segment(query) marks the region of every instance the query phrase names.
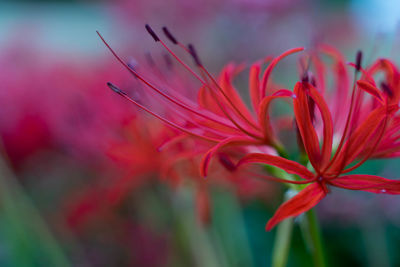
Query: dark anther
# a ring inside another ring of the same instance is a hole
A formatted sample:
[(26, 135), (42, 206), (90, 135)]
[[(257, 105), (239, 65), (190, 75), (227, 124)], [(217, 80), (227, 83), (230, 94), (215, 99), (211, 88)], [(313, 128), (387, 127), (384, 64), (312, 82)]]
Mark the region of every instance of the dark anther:
[(127, 94), (123, 91), (121, 90), (117, 87), (111, 83), (109, 82), (107, 82), (107, 86), (116, 93), (122, 96), (126, 96)]
[(137, 76), (136, 71), (134, 63), (127, 63), (127, 66), (133, 71), (131, 72), (135, 78), (138, 78), (138, 74)]
[(202, 66), (202, 65), (197, 54), (193, 45), (191, 44), (189, 44), (188, 47), (190, 53), (194, 60), (195, 61), (196, 65), (201, 66)]
[(390, 97), (394, 96), (393, 95), (393, 91), (390, 86), (386, 83), (385, 82), (381, 82), (380, 85), (383, 91)]
[(148, 32), (153, 38), (156, 42), (160, 41), (160, 40), (159, 38), (148, 24), (146, 24), (145, 27)]
[(170, 32), (167, 27), (163, 27), (162, 29), (167, 38), (174, 44), (178, 44), (178, 43), (176, 39)]
[(308, 83), (309, 81), (309, 76), (307, 71), (305, 71), (302, 76), (301, 79), (302, 82), (304, 83)]
[(218, 157), (219, 159), (219, 161), (227, 170), (232, 172), (236, 170), (236, 166), (235, 165), (229, 157), (224, 153), (219, 153)]
[(362, 53), (360, 50), (357, 52), (356, 59), (356, 70), (359, 71), (360, 71), (361, 67), (362, 59)]

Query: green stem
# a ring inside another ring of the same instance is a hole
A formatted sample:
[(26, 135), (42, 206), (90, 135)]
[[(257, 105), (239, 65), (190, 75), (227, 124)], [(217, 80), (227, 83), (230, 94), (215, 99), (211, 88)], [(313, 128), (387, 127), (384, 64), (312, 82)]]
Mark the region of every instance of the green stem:
[(304, 222), (303, 226), (302, 224), (302, 229), (305, 240), (311, 253), (313, 258), (314, 266), (319, 267), (325, 267), (326, 264), (322, 242), (321, 233), (318, 221), (315, 210), (312, 209), (305, 213)]
[(9, 245), (12, 256), (12, 260), (16, 265), (31, 266), (36, 266), (40, 263), (49, 266), (71, 266), (60, 245), (51, 232), (47, 224), (41, 216), (39, 212), (24, 191), (23, 187), (19, 185), (18, 180), (14, 175), (1, 154), (1, 147), (0, 149), (0, 208), (2, 220), (6, 223), (7, 227), (5, 231), (9, 240)]
[(288, 154), (282, 145), (278, 143), (275, 143), (272, 145), (274, 149), (275, 149), (279, 156), (283, 157), (284, 158), (289, 158)]
[(278, 225), (273, 251), (272, 258), (272, 267), (282, 267), (286, 266), (288, 257), (291, 239), (294, 221), (291, 217)]
[[(313, 258), (314, 266), (317, 267), (326, 267), (325, 260), (320, 229), (317, 217), (314, 208), (305, 213), (304, 218), (301, 222), (301, 228), (305, 242)], [(272, 257), (272, 267), (279, 267), (286, 266), (288, 257), (293, 227), (294, 225), (293, 218), (289, 218), (280, 223), (278, 227)], [(275, 168), (267, 168), (269, 172), (276, 176), (291, 180), (296, 180), (296, 176), (291, 175)], [(300, 192), (304, 187), (299, 185), (289, 184), (288, 187), (290, 188), (286, 193), (285, 200), (290, 199), (290, 195), (296, 194), (296, 192)], [(274, 147), (280, 156), (286, 158), (288, 154), (282, 146), (275, 143)], [(308, 161), (307, 155), (302, 155), (301, 159), (301, 163), (306, 165)]]

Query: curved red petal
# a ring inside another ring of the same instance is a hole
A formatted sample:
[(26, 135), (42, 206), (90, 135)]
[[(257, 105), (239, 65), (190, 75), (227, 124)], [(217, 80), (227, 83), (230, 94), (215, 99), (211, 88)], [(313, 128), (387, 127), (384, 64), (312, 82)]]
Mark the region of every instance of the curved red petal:
[[(233, 64), (228, 64), (222, 71), (220, 75), (219, 82), (220, 85), (222, 89), (226, 94), (229, 98), (232, 103), (237, 107), (238, 111), (240, 111), (241, 115), (243, 116), (250, 122), (254, 125), (256, 125), (256, 124), (253, 117), (248, 108), (237, 91), (234, 87), (232, 83), (233, 75), (234, 77), (236, 68)], [(229, 108), (228, 102), (223, 98), (220, 99), (225, 102)]]
[(322, 118), (324, 127), (323, 130), (323, 135), (324, 139), (322, 149), (322, 153), (321, 166), (325, 166), (328, 162), (331, 156), (332, 149), (333, 135), (333, 123), (331, 114), (327, 104), (323, 98), (314, 87), (310, 85), (308, 89), (309, 94), (312, 98), (320, 111)]
[(360, 190), (375, 193), (398, 194), (400, 194), (400, 180), (393, 180), (384, 178), (379, 176), (369, 175), (349, 175), (343, 176), (337, 178), (330, 181), (331, 184), (335, 186), (351, 190)]
[(274, 166), (282, 169), (291, 174), (295, 174), (305, 179), (312, 179), (315, 175), (311, 172), (304, 166), (296, 162), (277, 156), (259, 153), (253, 153), (247, 155), (240, 160), (237, 165), (239, 166), (244, 164), (253, 163), (262, 163)]
[(297, 216), (304, 212), (308, 211), (321, 201), (325, 197), (326, 193), (325, 192), (318, 183), (313, 183), (301, 191), (295, 196), (281, 205), (275, 213), (273, 217), (269, 220), (266, 226), (266, 230), (269, 231), (280, 222), (284, 220), (289, 217)]
[(255, 63), (257, 64), (252, 65), (250, 69), (249, 80), (250, 96), (253, 108), (256, 113), (258, 113), (258, 107), (260, 100), (260, 88), (259, 90), (260, 84), (260, 80), (259, 76), (260, 74), (261, 68), (260, 64)]
[(259, 143), (255, 140), (250, 138), (242, 137), (230, 137), (220, 142), (209, 150), (206, 153), (203, 157), (201, 162), (200, 165), (200, 172), (203, 177), (206, 177), (207, 175), (209, 164), (212, 157), (216, 152), (225, 147), (237, 145), (246, 145), (257, 144)]
[(306, 151), (309, 158), (310, 162), (315, 169), (318, 170), (320, 169), (320, 163), (321, 157), (318, 137), (311, 120), (309, 109), (307, 96), (305, 90), (303, 83), (299, 82), (295, 85), (294, 91), (297, 97), (294, 100), (294, 111), (298, 128)]
[(297, 47), (299, 48), (294, 48), (287, 51), (286, 51), (277, 57), (273, 59), (265, 71), (263, 75), (262, 81), (262, 85), (260, 88), (260, 95), (261, 99), (265, 97), (265, 94), (268, 80), (270, 75), (272, 71), (279, 62), (280, 61), (284, 58), (294, 53), (296, 53), (304, 50), (304, 48), (302, 47)]
[(273, 100), (277, 98), (288, 97), (295, 97), (294, 93), (291, 91), (285, 89), (281, 89), (276, 92), (272, 95), (264, 98), (261, 102), (259, 106), (258, 114), (259, 118), (259, 122), (265, 138), (267, 142), (268, 143), (272, 142), (273, 138), (273, 130), (272, 128), (268, 110), (272, 100)]
[(359, 87), (360, 88), (368, 93), (374, 97), (381, 103), (383, 104), (384, 100), (384, 98), (381, 92), (374, 86), (368, 82), (366, 81), (360, 80), (356, 82)]
[(376, 131), (387, 112), (387, 107), (383, 106), (372, 111), (364, 121), (352, 134), (339, 153), (336, 159), (332, 165), (329, 173), (337, 174), (339, 172), (354, 160), (363, 149), (364, 147), (370, 139), (370, 138)]

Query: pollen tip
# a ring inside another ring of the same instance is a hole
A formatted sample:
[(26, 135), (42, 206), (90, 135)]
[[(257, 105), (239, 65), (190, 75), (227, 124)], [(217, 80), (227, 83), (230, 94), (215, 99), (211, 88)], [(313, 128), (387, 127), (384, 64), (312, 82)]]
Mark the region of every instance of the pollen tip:
[(122, 96), (127, 95), (125, 92), (121, 90), (113, 84), (111, 82), (107, 82), (107, 86), (113, 91), (118, 94)]
[(162, 29), (166, 37), (174, 44), (178, 44), (178, 41), (177, 40), (171, 33), (168, 29), (168, 28), (164, 26)]
[(309, 81), (309, 76), (307, 71), (305, 71), (302, 76), (301, 79), (302, 82), (304, 83), (308, 83)]
[(297, 95), (293, 93), (292, 96), (293, 99), (296, 99), (297, 97)]
[(360, 50), (357, 51), (356, 60), (356, 71), (360, 71), (361, 67), (362, 59), (362, 51)]
[(229, 156), (223, 153), (221, 153), (217, 156), (219, 156), (219, 160), (220, 162), (228, 171), (233, 172), (235, 171), (237, 167), (229, 157)]
[(153, 38), (155, 41), (156, 42), (160, 41), (159, 37), (157, 36), (151, 27), (147, 24), (146, 23), (145, 27), (148, 32)]
[(193, 45), (192, 44), (188, 44), (188, 48), (190, 53), (194, 60), (196, 64), (196, 65), (201, 66), (202, 66), (202, 65), (197, 54), (195, 49)]
[(127, 66), (133, 70), (135, 70), (135, 69), (138, 65), (137, 61), (133, 59), (131, 59), (126, 63), (127, 65)]

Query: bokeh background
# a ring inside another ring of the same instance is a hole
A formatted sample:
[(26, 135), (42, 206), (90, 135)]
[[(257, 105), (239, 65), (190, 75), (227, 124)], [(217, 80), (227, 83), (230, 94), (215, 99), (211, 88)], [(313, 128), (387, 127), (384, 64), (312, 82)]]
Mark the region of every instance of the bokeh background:
[[(0, 4), (0, 135), (1, 139), (0, 182), (0, 266), (270, 266), (275, 231), (265, 232), (264, 226), (282, 200), (282, 187), (276, 184), (256, 185), (239, 182), (239, 189), (220, 181), (209, 187), (209, 198), (212, 208), (206, 224), (198, 219), (199, 191), (194, 185), (203, 181), (164, 182), (160, 180), (159, 164), (169, 159), (157, 154), (157, 148), (170, 133), (165, 133), (159, 123), (144, 116), (130, 104), (123, 101), (105, 86), (109, 80), (128, 88), (135, 87), (137, 81), (114, 59), (96, 34), (97, 29), (121, 55), (132, 62), (146, 62), (143, 68), (152, 68), (152, 63), (165, 69), (164, 52), (145, 31), (144, 26), (148, 22), (159, 34), (162, 26), (166, 26), (184, 43), (193, 43), (207, 68), (215, 74), (226, 64), (233, 61), (249, 63), (297, 46), (311, 47), (317, 43), (327, 43), (336, 47), (351, 61), (360, 48), (369, 62), (378, 57), (389, 57), (398, 63), (400, 4), (395, 0), (259, 0), (147, 1), (143, 0), (91, 1), (30, 1), (2, 0)], [(321, 224), (329, 266), (399, 266), (400, 224), (400, 197), (334, 190), (318, 207), (317, 211)], [(299, 227), (295, 227), (288, 266), (310, 266), (311, 257), (303, 241)], [(400, 165), (398, 160), (374, 160), (363, 165), (359, 172), (382, 175), (391, 178), (399, 177)], [(283, 61), (275, 77), (283, 84), (288, 86), (298, 79), (295, 58)], [(239, 83), (245, 95), (247, 89), (246, 77), (239, 76)]]

